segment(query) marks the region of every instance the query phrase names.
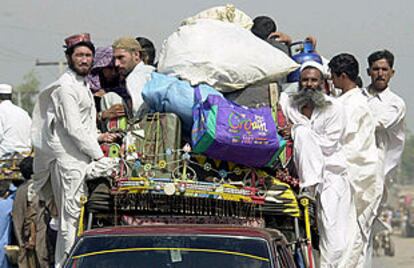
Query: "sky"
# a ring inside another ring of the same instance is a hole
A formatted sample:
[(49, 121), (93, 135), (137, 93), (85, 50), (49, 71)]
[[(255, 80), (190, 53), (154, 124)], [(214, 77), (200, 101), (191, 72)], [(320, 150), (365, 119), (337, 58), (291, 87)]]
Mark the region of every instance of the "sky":
[(405, 100), (407, 107), (407, 127), (414, 132), (414, 96), (411, 92), (411, 72), (414, 59), (414, 1), (406, 0), (358, 0), (336, 1), (321, 0), (307, 1), (298, 0), (294, 1), (266, 0), (234, 1), (191, 0), (168, 1), (153, 0), (149, 1), (131, 0), (119, 0), (115, 1), (99, 0), (0, 0), (0, 83), (8, 83), (15, 86), (21, 83), (24, 75), (31, 71), (35, 72), (43, 87), (52, 82), (59, 76), (59, 66), (35, 66), (36, 61), (63, 61), (64, 57), (62, 45), (65, 37), (79, 32), (89, 32), (97, 46), (110, 45), (118, 37), (127, 35), (147, 37), (153, 41), (158, 49), (162, 46), (163, 41), (178, 28), (182, 20), (208, 8), (231, 3), (251, 17), (266, 15), (274, 18), (280, 31), (287, 33), (296, 41), (301, 40), (311, 34), (318, 39), (318, 52), (328, 59), (342, 52), (347, 52), (356, 56), (359, 61), (361, 73), (366, 86), (370, 81), (366, 73), (367, 64), (366, 59), (369, 54), (377, 50), (386, 48), (395, 54), (395, 67), (396, 72), (390, 84), (392, 90)]

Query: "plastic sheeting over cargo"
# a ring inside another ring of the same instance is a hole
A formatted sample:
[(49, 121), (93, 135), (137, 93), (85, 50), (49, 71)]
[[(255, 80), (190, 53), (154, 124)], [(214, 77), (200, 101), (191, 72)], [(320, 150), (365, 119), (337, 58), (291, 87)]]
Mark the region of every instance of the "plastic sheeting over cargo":
[[(184, 129), (189, 132), (191, 130), (193, 121), (192, 114), (192, 109), (194, 105), (194, 89), (187, 81), (183, 81), (176, 78), (153, 72), (151, 76), (151, 80), (145, 84), (142, 94), (144, 101), (150, 106), (151, 110), (158, 112), (169, 112), (177, 114), (182, 121)], [(205, 100), (209, 94), (222, 96), (223, 95), (213, 88), (207, 85), (202, 84), (199, 86), (203, 101)]]
[(192, 86), (205, 83), (223, 92), (229, 92), (247, 87), (252, 84), (273, 82), (285, 76), (290, 72), (298, 68), (298, 64), (281, 51), (273, 47), (266, 42), (256, 37), (249, 31), (235, 24), (209, 19), (198, 19), (192, 24), (182, 26), (164, 42), (160, 55), (158, 66), (158, 72), (188, 80)]

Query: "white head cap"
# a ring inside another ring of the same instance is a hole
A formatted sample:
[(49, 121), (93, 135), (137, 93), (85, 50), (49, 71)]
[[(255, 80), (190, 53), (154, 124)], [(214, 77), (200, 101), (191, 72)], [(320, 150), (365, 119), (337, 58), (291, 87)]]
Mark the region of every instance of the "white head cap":
[(0, 84), (0, 94), (12, 94), (12, 86), (7, 84)]
[(325, 79), (329, 78), (329, 74), (327, 66), (325, 66), (315, 61), (307, 61), (303, 63), (300, 68), (300, 72), (302, 72), (305, 68), (310, 67), (312, 67), (318, 69), (323, 75)]
[(315, 61), (307, 61), (303, 63), (300, 68), (300, 72), (302, 72), (305, 68), (312, 67), (317, 69), (323, 73), (324, 75), (324, 67), (319, 63)]

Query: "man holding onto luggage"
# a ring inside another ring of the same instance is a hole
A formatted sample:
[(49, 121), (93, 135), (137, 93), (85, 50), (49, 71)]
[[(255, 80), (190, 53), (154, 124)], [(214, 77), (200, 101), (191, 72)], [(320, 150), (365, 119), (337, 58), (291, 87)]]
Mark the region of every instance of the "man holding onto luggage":
[(138, 118), (142, 117), (146, 109), (141, 93), (144, 86), (151, 78), (151, 74), (155, 69), (153, 66), (145, 65), (141, 58), (140, 53), (142, 49), (140, 45), (136, 39), (132, 37), (121, 37), (114, 42), (112, 46), (115, 60), (115, 66), (119, 73), (126, 81), (126, 87), (131, 99), (131, 112), (132, 116)]
[[(113, 167), (111, 160), (104, 158), (98, 141), (112, 142), (117, 136), (111, 133), (98, 134), (96, 126), (96, 113), (93, 96), (85, 79), (91, 69), (95, 48), (88, 34), (80, 34), (65, 38), (65, 52), (69, 68), (58, 80), (42, 91), (36, 104), (33, 114), (32, 138), (35, 149), (34, 166), (34, 190), (42, 195), (39, 197), (43, 200), (50, 198), (51, 191), (58, 211), (58, 235), (55, 255), (56, 267), (62, 266), (75, 240), (81, 205), (81, 196), (86, 195), (85, 178), (91, 165), (98, 163), (109, 168)], [(51, 185), (47, 183), (50, 176)]]
[(324, 82), (322, 65), (316, 62), (309, 61), (302, 64), (298, 93), (294, 94), (289, 97), (285, 94), (281, 95), (280, 104), (286, 116), (293, 124), (291, 131), (294, 142), (294, 158), (301, 183), (300, 188), (311, 195), (319, 197), (318, 224), (320, 236), (321, 267), (337, 267), (349, 243), (348, 234), (349, 223), (356, 220), (352, 216), (350, 203), (351, 199), (350, 187), (347, 176), (347, 170), (345, 157), (341, 143), (346, 123), (346, 117), (343, 105), (336, 100), (324, 94), (322, 87)]

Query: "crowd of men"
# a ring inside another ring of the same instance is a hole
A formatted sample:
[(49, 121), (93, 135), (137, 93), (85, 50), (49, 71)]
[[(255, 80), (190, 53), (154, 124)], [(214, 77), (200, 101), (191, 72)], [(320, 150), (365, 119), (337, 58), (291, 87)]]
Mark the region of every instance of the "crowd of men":
[[(21, 248), (19, 259), (19, 267), (46, 267), (54, 263), (55, 267), (61, 267), (75, 241), (81, 204), (80, 197), (86, 194), (86, 181), (91, 178), (98, 167), (108, 168), (114, 163), (104, 155), (99, 143), (115, 141), (120, 138), (117, 134), (107, 132), (97, 121), (126, 115), (139, 118), (149, 111), (141, 95), (142, 88), (156, 70), (154, 62), (155, 52), (153, 44), (146, 38), (121, 37), (109, 47), (95, 49), (89, 34), (79, 34), (65, 38), (65, 54), (69, 68), (52, 84), (41, 91), (32, 115), (33, 123), (28, 114), (11, 102), (12, 88), (4, 84), (0, 85), (0, 157), (5, 157), (8, 153), (29, 151), (34, 148), (33, 169), (23, 166), (28, 181), (17, 189), (9, 184), (0, 184), (0, 267), (8, 267), (3, 247), (10, 242), (10, 215), (13, 215), (17, 243)], [(289, 94), (282, 92), (280, 98), (280, 106), (290, 124), (282, 130), (281, 135), (294, 139), (294, 160), (301, 183), (301, 192), (314, 198), (319, 205), (320, 267), (369, 267), (372, 248), (372, 229), (382, 203), (386, 197), (384, 186), (394, 178), (404, 145), (404, 119), (406, 110), (404, 101), (390, 89), (389, 83), (394, 73), (394, 55), (386, 49), (369, 54), (367, 72), (371, 79), (370, 84), (365, 88), (361, 88), (359, 63), (353, 55), (346, 53), (337, 54), (328, 62), (329, 70), (319, 62), (309, 61), (302, 64), (297, 90)], [(286, 44), (292, 42), (287, 34), (276, 32), (276, 27), (264, 16), (255, 21), (252, 32), (261, 39), (275, 38)], [(46, 239), (49, 229), (57, 231), (56, 239)], [(332, 83), (335, 91), (326, 90), (327, 81)], [(47, 216), (48, 221), (41, 220)]]

